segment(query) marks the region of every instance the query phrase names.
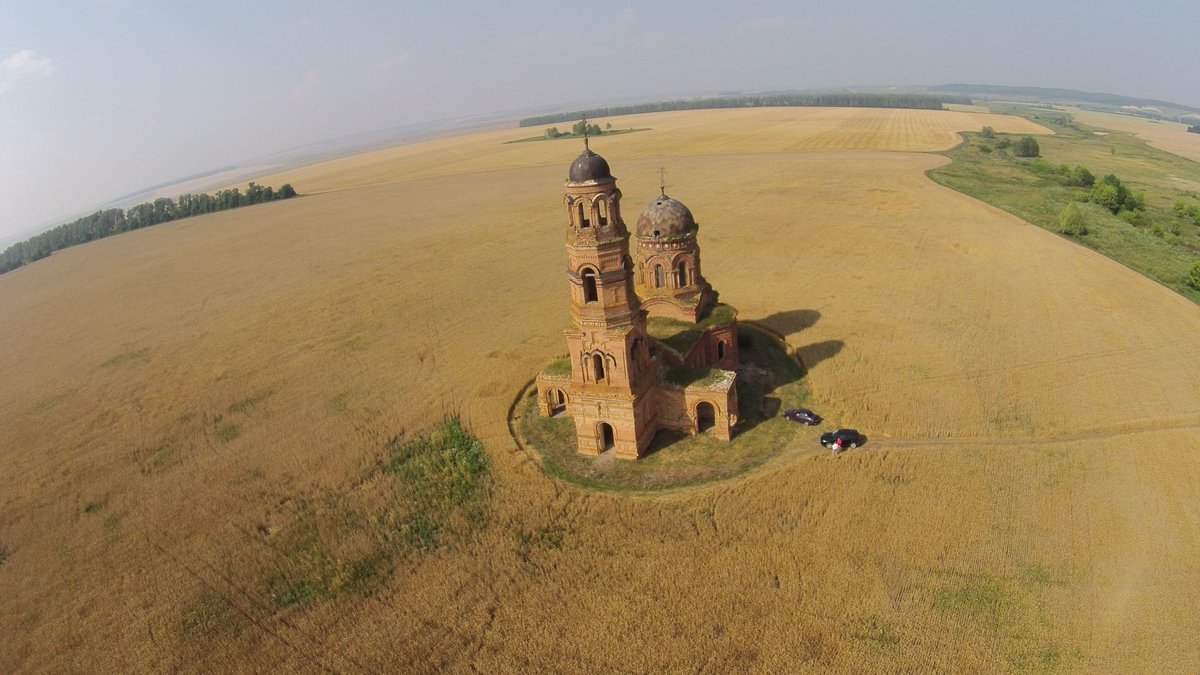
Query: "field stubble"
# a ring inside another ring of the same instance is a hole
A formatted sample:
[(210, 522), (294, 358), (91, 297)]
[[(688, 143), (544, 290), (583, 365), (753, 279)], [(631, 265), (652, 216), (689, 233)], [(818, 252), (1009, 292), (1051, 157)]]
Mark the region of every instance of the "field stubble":
[[(302, 169), (287, 177), (309, 197), (174, 223), (73, 248), (0, 278), (0, 477), (0, 542), (9, 556), (0, 571), (0, 664), (4, 670), (407, 669), (417, 671), (554, 669), (739, 671), (1174, 669), (1195, 661), (1198, 531), (1200, 358), (1191, 339), (1200, 329), (1197, 307), (1121, 266), (927, 180), (922, 174), (945, 158), (895, 150), (938, 150), (952, 129), (1037, 130), (1024, 121), (956, 113), (798, 109), (672, 113), (629, 121), (654, 130), (595, 142), (619, 176), (628, 223), (656, 192), (658, 166), (668, 166), (668, 190), (698, 215), (706, 275), (740, 312), (787, 335), (806, 362), (814, 407), (835, 424), (856, 425), (872, 439), (866, 448), (833, 459), (807, 434), (762, 468), (737, 480), (648, 499), (589, 493), (551, 480), (507, 436), (506, 407), (531, 373), (560, 351), (566, 315), (560, 183), (577, 148), (569, 143), (499, 144), (520, 131), (442, 140)], [(487, 529), (455, 546), (410, 559), (374, 591), (270, 613), (253, 606), (255, 571), (279, 562), (271, 534), (294, 519), (299, 502), (354, 484), (393, 435), (423, 429), (455, 411), (489, 448), (495, 477)]]

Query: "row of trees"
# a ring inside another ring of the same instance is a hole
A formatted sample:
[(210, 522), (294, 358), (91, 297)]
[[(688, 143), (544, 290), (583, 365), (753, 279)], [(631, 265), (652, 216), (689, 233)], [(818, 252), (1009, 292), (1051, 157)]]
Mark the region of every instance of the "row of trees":
[(294, 197), (298, 194), (289, 183), (282, 185), (279, 190), (251, 182), (244, 193), (238, 188), (225, 189), (212, 194), (184, 194), (174, 199), (164, 197), (130, 207), (127, 211), (117, 208), (103, 210), (56, 227), (7, 248), (0, 256), (0, 274), (45, 257), (58, 250), (109, 236), (191, 216)]
[(1194, 124), (1189, 126), (1187, 130), (1189, 132), (1196, 133), (1200, 134), (1200, 124)]
[[(599, 124), (585, 123), (582, 119), (574, 124), (570, 133), (561, 132), (557, 127), (551, 127), (545, 130), (545, 137), (548, 139), (555, 139), (565, 137), (582, 137), (585, 133), (590, 136), (599, 136), (604, 134), (605, 130), (600, 128)], [(611, 130), (612, 126), (609, 122), (605, 128)]]
[(717, 97), (667, 101), (592, 109), (536, 116), (522, 119), (519, 123), (520, 127), (537, 126), (585, 118), (596, 118), (643, 113), (684, 110), (755, 107), (856, 107), (922, 109), (940, 110), (948, 103), (970, 104), (971, 100), (965, 97), (911, 93), (829, 93), (825, 94), (778, 94)]

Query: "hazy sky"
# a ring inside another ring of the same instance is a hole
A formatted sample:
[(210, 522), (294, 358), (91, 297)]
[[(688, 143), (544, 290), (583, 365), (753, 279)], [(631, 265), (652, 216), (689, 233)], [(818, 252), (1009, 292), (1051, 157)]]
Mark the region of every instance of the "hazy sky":
[(1200, 1), (1142, 2), (867, 2), (859, 1), (598, 3), (546, 2), (401, 2), (309, 1), (0, 0), (0, 239), (150, 185), (319, 140), (408, 123), (551, 104), (712, 91), (959, 82), (1064, 87), (1163, 99), (1200, 107)]

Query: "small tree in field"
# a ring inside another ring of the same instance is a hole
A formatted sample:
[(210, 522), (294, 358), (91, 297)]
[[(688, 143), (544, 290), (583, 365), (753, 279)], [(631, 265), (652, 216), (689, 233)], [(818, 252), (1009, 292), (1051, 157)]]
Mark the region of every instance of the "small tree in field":
[(1088, 234), (1087, 219), (1083, 211), (1077, 203), (1072, 202), (1060, 213), (1059, 218), (1060, 231), (1069, 236), (1080, 236)]
[(1024, 136), (1013, 144), (1013, 154), (1018, 157), (1038, 157), (1040, 154), (1040, 147), (1036, 140), (1030, 136)]
[(993, 127), (985, 125), (982, 129), (980, 133), (981, 137), (990, 139), (995, 137), (995, 133)]
[(1196, 290), (1200, 290), (1200, 261), (1197, 261), (1194, 265), (1189, 274), (1187, 283), (1192, 288)]

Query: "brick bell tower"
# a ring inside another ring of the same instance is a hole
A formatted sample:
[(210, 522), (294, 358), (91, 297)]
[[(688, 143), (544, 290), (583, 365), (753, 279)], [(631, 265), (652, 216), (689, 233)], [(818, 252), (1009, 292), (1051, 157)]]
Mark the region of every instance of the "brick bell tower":
[(634, 459), (641, 455), (654, 436), (652, 397), (647, 395), (657, 382), (646, 334), (646, 316), (634, 291), (633, 264), (629, 251), (630, 235), (621, 216), (621, 193), (605, 159), (591, 150), (585, 135), (584, 152), (570, 165), (564, 200), (569, 220), (566, 244), (572, 327), (564, 331), (569, 348), (572, 373), (570, 411), (576, 426), (579, 453), (593, 456), (612, 449), (618, 457)]

